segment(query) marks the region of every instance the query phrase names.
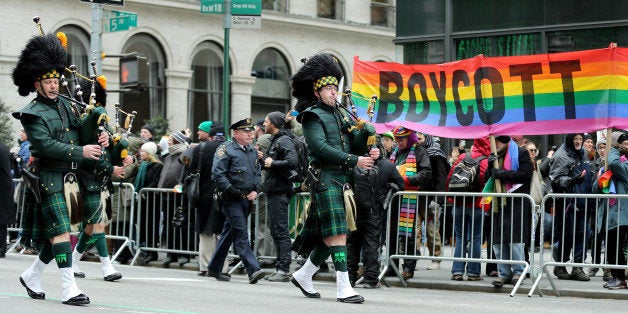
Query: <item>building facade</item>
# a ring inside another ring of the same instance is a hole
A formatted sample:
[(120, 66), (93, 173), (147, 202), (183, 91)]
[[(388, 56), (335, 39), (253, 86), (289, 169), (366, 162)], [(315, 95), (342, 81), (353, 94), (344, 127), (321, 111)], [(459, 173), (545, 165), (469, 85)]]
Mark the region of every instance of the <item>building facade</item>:
[[(365, 1), (360, 0), (262, 0), (261, 29), (230, 29), (229, 41), (230, 120), (235, 121), (245, 117), (259, 118), (274, 110), (286, 112), (292, 107), (288, 80), (301, 64), (301, 59), (320, 52), (330, 53), (337, 58), (345, 74), (345, 86), (350, 88), (353, 55), (369, 61), (395, 61), (394, 30), (395, 0)], [(109, 56), (118, 56), (134, 52), (148, 60), (148, 84), (143, 90), (119, 91), (119, 57), (107, 57), (103, 58), (101, 72), (108, 78), (108, 107), (112, 114), (112, 104), (119, 103), (124, 112), (138, 111), (136, 126), (149, 119), (161, 116), (169, 121), (170, 130), (193, 129), (203, 120), (223, 120), (223, 62), (225, 34), (222, 15), (200, 13), (200, 0), (124, 0), (124, 7), (104, 5), (104, 9), (137, 13), (137, 26), (127, 31), (102, 33), (102, 53)], [(68, 37), (69, 64), (76, 64), (79, 73), (88, 74), (91, 61), (101, 54), (90, 49), (92, 17), (92, 4), (76, 0), (58, 0), (53, 2), (36, 0), (11, 0), (3, 2), (4, 22), (0, 35), (0, 95), (11, 108), (18, 109), (31, 99), (19, 96), (10, 76), (20, 51), (30, 36), (39, 35), (32, 18), (39, 15), (45, 32), (63, 31)]]

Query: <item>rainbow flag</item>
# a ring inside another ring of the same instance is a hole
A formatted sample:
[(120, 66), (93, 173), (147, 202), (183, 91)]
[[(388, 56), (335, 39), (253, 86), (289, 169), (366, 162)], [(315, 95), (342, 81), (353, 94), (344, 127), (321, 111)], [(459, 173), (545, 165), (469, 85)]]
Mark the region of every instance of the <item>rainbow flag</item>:
[(354, 57), (352, 95), (359, 117), (366, 117), (369, 100), (376, 96), (373, 121), (379, 134), (388, 131), (399, 125), (429, 134), (451, 138), (475, 138), (490, 135), (531, 135), (591, 132), (611, 127), (628, 129), (628, 48), (613, 48), (535, 55), (489, 58), (482, 56), (443, 64), (409, 65), (387, 62), (367, 62)]

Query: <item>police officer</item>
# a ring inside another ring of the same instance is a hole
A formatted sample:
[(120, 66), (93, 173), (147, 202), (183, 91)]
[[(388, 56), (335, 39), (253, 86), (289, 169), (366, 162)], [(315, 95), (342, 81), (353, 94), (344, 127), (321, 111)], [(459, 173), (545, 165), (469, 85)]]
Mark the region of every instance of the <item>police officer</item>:
[(244, 263), (249, 279), (249, 284), (254, 284), (266, 274), (261, 270), (250, 245), (248, 234), (247, 218), (260, 189), (261, 171), (257, 151), (252, 144), (254, 137), (253, 126), (249, 117), (234, 123), (229, 127), (233, 132), (233, 139), (221, 144), (216, 151), (212, 168), (212, 179), (215, 183), (218, 191), (223, 191), (221, 197), (221, 207), (226, 219), (220, 239), (208, 265), (208, 276), (213, 277), (220, 281), (229, 281), (230, 277), (226, 274), (221, 273), (229, 249), (233, 242), (234, 249)]

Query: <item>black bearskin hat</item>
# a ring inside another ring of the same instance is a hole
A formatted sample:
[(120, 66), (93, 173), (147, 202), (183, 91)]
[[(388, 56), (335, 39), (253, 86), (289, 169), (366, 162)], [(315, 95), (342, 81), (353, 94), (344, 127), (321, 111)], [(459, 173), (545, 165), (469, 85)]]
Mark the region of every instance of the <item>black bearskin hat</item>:
[(298, 112), (301, 112), (312, 105), (316, 98), (314, 91), (319, 89), (324, 86), (314, 86), (320, 80), (329, 77), (334, 77), (336, 86), (342, 77), (342, 71), (336, 59), (331, 55), (327, 53), (321, 53), (310, 57), (291, 79), (292, 96), (298, 99), (294, 109)]
[[(106, 100), (107, 96), (104, 84), (107, 82), (103, 83), (104, 76), (100, 76), (94, 80), (95, 100), (95, 105), (105, 107), (106, 105)], [(89, 101), (91, 92), (92, 82), (93, 81), (81, 78), (79, 81), (81, 87), (82, 95), (82, 100), (85, 104), (90, 105)]]
[(18, 91), (21, 96), (28, 96), (31, 92), (35, 91), (34, 82), (44, 78), (59, 77), (64, 71), (67, 58), (67, 54), (60, 41), (56, 35), (51, 34), (40, 36), (35, 36), (30, 39), (20, 54), (17, 64), (12, 73), (13, 82), (18, 87)]

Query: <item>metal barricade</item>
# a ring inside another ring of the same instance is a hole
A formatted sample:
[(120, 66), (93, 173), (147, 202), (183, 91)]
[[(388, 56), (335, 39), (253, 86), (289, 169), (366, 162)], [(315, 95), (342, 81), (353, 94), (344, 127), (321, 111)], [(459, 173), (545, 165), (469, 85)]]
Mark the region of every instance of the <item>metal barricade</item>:
[[(10, 232), (17, 233), (15, 241), (7, 250), (7, 253), (15, 251), (20, 244), (21, 238), (22, 225), (22, 221), (24, 214), (24, 210), (25, 194), (26, 190), (23, 186), (23, 182), (21, 178), (13, 178), (14, 194), (10, 196), (15, 204), (16, 208), (16, 218), (15, 223), (8, 225), (7, 231), (10, 237)], [(5, 241), (8, 239), (2, 239)]]
[(114, 182), (114, 188), (111, 196), (112, 210), (112, 214), (111, 221), (107, 229), (106, 238), (112, 240), (113, 247), (109, 247), (114, 253), (110, 260), (115, 261), (124, 249), (128, 249), (132, 255), (136, 252), (136, 243), (133, 239), (137, 238), (133, 234), (133, 224), (135, 212), (137, 194), (135, 191), (133, 184)]
[[(410, 272), (414, 272), (417, 260), (444, 261), (462, 262), (461, 273), (465, 273), (466, 263), (485, 263), (506, 264), (521, 268), (521, 273), (510, 294), (514, 295), (531, 267), (524, 257), (525, 243), (534, 243), (533, 232), (536, 212), (534, 200), (528, 194), (502, 193), (463, 193), (441, 192), (421, 192), (404, 191), (395, 193), (391, 201), (388, 213), (385, 247), (386, 265), (379, 275), (381, 281), (391, 267), (405, 288), (407, 284), (398, 267), (401, 259)], [(443, 236), (452, 238), (450, 246), (445, 248), (438, 236), (440, 211), (448, 206), (454, 211), (453, 220), (454, 230)], [(496, 204), (495, 209), (489, 204), (486, 212), (475, 203), (476, 198), (492, 198), (492, 204)], [(482, 231), (489, 232), (485, 256), (478, 256), (483, 242)], [(423, 245), (421, 227), (425, 225), (427, 243)], [(492, 249), (504, 255), (499, 258), (493, 258), (491, 253)], [(484, 227), (484, 215), (487, 215), (490, 223)], [(534, 253), (532, 249), (530, 260), (534, 259)], [(478, 267), (476, 276), (482, 273)], [(469, 258), (464, 255), (468, 250)]]
[[(548, 194), (543, 198), (541, 207), (554, 214), (551, 224), (552, 240), (552, 253), (550, 257), (545, 257), (542, 251), (539, 265), (542, 269), (542, 273), (537, 277), (529, 293), (530, 297), (535, 291), (542, 297), (542, 290), (537, 288), (544, 272), (556, 296), (560, 295), (559, 290), (551, 273), (549, 267), (570, 267), (577, 268), (590, 267), (620, 269), (627, 270), (628, 266), (619, 262), (619, 254), (627, 254), (624, 247), (620, 247), (620, 238), (628, 235), (628, 226), (617, 227), (622, 214), (621, 207), (622, 203), (628, 202), (628, 195), (606, 194)], [(545, 214), (541, 219), (541, 235), (544, 231)], [(591, 261), (587, 262), (587, 249), (591, 249)], [(616, 213), (609, 214), (609, 207), (617, 207)], [(602, 253), (602, 241), (605, 247)]]
[[(130, 265), (134, 265), (136, 261), (142, 252), (160, 252), (193, 255), (198, 255), (198, 240), (194, 228), (194, 223), (196, 220), (196, 212), (194, 208), (185, 203), (183, 194), (172, 189), (152, 188), (144, 188), (139, 191), (137, 206), (134, 211), (135, 215), (135, 226), (137, 230), (136, 240), (137, 246), (137, 251)], [(180, 207), (186, 217), (183, 225), (176, 227), (173, 224), (173, 218)]]

